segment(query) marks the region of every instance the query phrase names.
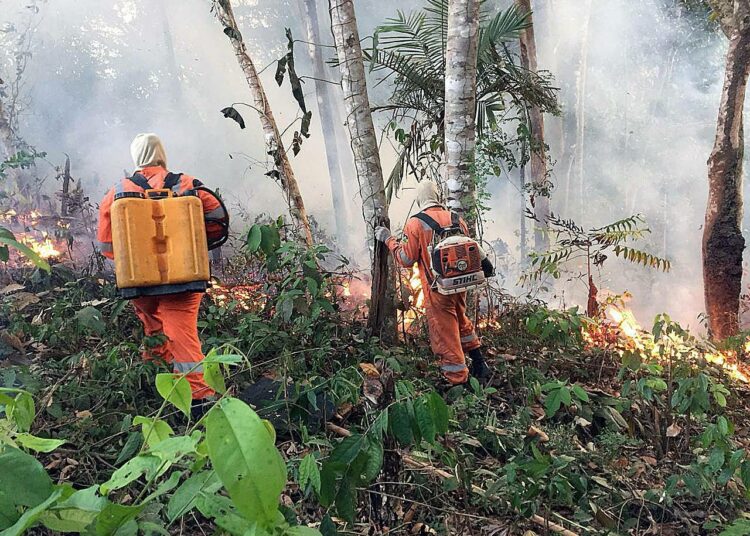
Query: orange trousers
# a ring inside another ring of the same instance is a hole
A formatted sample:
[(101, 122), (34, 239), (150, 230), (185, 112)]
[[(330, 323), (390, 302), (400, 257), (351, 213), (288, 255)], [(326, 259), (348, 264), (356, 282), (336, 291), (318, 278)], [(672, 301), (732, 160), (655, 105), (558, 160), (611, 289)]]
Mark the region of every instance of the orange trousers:
[(475, 332), (473, 324), (466, 314), (466, 294), (462, 293), (450, 295), (443, 295), (436, 291), (426, 290), (425, 301), (429, 333), (432, 351), (439, 358), (441, 371), (448, 381), (454, 384), (465, 383), (468, 379), (469, 371), (466, 365), (465, 353), (480, 347), (481, 343)]
[(202, 293), (184, 293), (172, 295), (141, 297), (132, 300), (137, 315), (143, 323), (145, 336), (164, 334), (168, 340), (160, 346), (147, 350), (144, 354), (144, 359), (161, 359), (172, 365), (175, 374), (185, 374), (191, 387), (193, 400), (202, 399), (216, 393), (205, 383), (201, 363), (204, 358), (198, 333), (197, 322)]

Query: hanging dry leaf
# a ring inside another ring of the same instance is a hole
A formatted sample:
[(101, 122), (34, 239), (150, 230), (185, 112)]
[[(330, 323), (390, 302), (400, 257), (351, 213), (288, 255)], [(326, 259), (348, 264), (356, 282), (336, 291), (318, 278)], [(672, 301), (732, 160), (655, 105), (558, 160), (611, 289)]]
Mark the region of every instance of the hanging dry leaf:
[(682, 429), (677, 423), (674, 423), (668, 427), (666, 431), (666, 436), (671, 438), (672, 437), (676, 437), (681, 433)]

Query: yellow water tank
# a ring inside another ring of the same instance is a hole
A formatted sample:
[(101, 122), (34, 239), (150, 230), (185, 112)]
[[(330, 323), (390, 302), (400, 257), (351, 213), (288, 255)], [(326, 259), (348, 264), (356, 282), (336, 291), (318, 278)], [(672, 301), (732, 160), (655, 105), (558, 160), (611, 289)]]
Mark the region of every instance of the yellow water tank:
[(205, 224), (202, 204), (199, 198), (193, 195), (174, 196), (171, 190), (147, 190), (143, 193), (126, 193), (115, 199), (111, 209), (112, 225), (112, 238), (115, 266), (116, 282), (122, 296), (128, 298), (151, 295), (160, 295), (205, 290), (210, 274)]

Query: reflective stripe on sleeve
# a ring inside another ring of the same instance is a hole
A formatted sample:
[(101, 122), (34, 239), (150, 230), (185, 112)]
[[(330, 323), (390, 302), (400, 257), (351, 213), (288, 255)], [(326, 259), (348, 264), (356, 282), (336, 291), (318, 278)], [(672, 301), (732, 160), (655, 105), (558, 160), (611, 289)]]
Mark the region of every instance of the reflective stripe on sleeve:
[(463, 343), (467, 343), (472, 342), (477, 339), (477, 338), (476, 334), (472, 333), (472, 334), (462, 337), (461, 337), (460, 341)]
[(466, 365), (441, 365), (441, 370), (445, 372), (461, 372), (467, 369)]
[(203, 367), (202, 363), (190, 362), (179, 362), (175, 361), (173, 364), (173, 369), (175, 373), (203, 373)]
[(408, 255), (402, 250), (400, 250), (398, 254), (401, 261), (403, 263), (408, 266), (410, 266), (417, 262), (408, 257)]
[(204, 214), (204, 218), (218, 219), (222, 219), (226, 217), (226, 213), (222, 207), (219, 207), (215, 209), (208, 212)]

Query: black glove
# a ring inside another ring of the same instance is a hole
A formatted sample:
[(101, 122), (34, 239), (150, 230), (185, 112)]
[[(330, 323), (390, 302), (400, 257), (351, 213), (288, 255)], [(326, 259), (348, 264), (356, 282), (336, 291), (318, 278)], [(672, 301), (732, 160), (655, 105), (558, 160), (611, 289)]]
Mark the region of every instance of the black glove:
[(493, 277), (496, 275), (494, 267), (489, 258), (485, 257), (481, 262), (481, 267), (486, 278), (487, 277)]

